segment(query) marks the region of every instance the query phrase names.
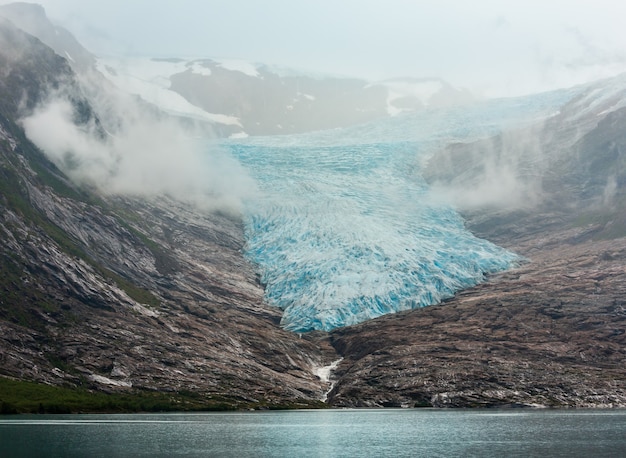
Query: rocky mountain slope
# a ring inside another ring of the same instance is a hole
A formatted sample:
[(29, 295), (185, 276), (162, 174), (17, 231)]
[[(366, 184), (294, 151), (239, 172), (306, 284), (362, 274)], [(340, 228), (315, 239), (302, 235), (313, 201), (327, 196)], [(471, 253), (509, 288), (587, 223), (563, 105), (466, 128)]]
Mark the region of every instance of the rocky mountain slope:
[(624, 293), (626, 243), (625, 239), (579, 243), (575, 241), (584, 230), (560, 231), (543, 232), (539, 238), (510, 246), (529, 257), (529, 263), (518, 269), (493, 277), (486, 283), (461, 293), (441, 305), (385, 317), (332, 333), (333, 344), (345, 358), (336, 371), (338, 381), (328, 399), (336, 406), (429, 406), (444, 407), (519, 406), (622, 407), (626, 404), (625, 359), (626, 312), (623, 299)]
[[(603, 83), (604, 90), (592, 87), (544, 124), (476, 143), (452, 145), (433, 157), (426, 175), (433, 185), (451, 189), (474, 232), (527, 257), (529, 262), (458, 295), (442, 305), (400, 313), (328, 333), (293, 334), (280, 328), (280, 311), (265, 304), (255, 270), (241, 255), (245, 236), (237, 214), (203, 210), (166, 196), (125, 197), (104, 194), (91, 187), (76, 185), (26, 137), (22, 122), (52, 90), (62, 89), (76, 125), (106, 135), (98, 110), (66, 59), (5, 19), (0, 22), (0, 361), (0, 376), (107, 392), (188, 392), (221, 406), (250, 407), (285, 405), (319, 405), (321, 398), (336, 406), (483, 406), (516, 405), (573, 406), (626, 406), (626, 316), (623, 299), (625, 271), (623, 133), (626, 129), (620, 80)], [(482, 208), (466, 197), (485, 192), (481, 186), (495, 177), (507, 177), (505, 196)], [(339, 362), (328, 380), (326, 367)]]
[(311, 402), (321, 398), (328, 386), (314, 374), (315, 368), (330, 363), (335, 351), (312, 335), (302, 338), (279, 328), (280, 312), (262, 303), (263, 292), (256, 280), (254, 270), (242, 257), (243, 233), (239, 219), (223, 214), (203, 214), (163, 197), (151, 201), (104, 197), (74, 186), (26, 137), (17, 119), (40, 101), (48, 87), (63, 84), (70, 87), (76, 119), (86, 121), (95, 116), (78, 88), (68, 63), (37, 40), (5, 21), (0, 24), (1, 41), (12, 45), (1, 47), (0, 56), (5, 74), (0, 80), (1, 211), (0, 315), (1, 371), (4, 376), (70, 386), (91, 386), (96, 389), (190, 390), (234, 403), (275, 403), (295, 401)]
[(96, 61), (95, 57), (81, 45), (69, 31), (62, 27), (56, 25), (51, 22), (46, 15), (44, 8), (40, 5), (32, 3), (19, 2), (0, 5), (0, 15), (11, 21), (15, 25), (27, 33), (36, 37), (55, 51), (58, 55), (67, 59), (70, 64), (78, 70), (86, 70), (92, 67)]
[[(625, 406), (626, 400), (626, 312), (624, 298), (626, 248), (624, 158), (626, 124), (622, 113), (626, 95), (623, 76), (591, 86), (546, 122), (473, 143), (451, 145), (431, 158), (425, 176), (434, 186), (448, 190), (466, 215), (468, 227), (475, 233), (526, 257), (527, 262), (518, 268), (490, 278), (486, 283), (462, 292), (441, 305), (386, 317), (332, 333), (333, 345), (345, 358), (337, 369), (338, 381), (329, 398), (334, 404), (353, 406), (491, 406), (495, 405), (597, 407)], [(491, 179), (496, 186), (484, 187)]]

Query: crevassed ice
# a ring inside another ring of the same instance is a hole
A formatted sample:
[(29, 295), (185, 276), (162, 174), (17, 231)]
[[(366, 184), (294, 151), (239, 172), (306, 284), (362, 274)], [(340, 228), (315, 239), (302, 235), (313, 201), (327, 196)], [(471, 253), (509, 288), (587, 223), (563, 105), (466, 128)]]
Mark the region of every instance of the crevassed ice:
[(517, 257), (488, 242), (476, 238), (464, 228), (462, 220), (451, 208), (429, 204), (426, 185), (417, 177), (409, 178), (396, 166), (390, 164), (402, 154), (400, 145), (381, 144), (348, 148), (248, 148), (247, 154), (264, 157), (265, 194), (250, 210), (247, 220), (248, 256), (259, 265), (268, 301), (284, 309), (282, 325), (291, 331), (327, 330), (356, 323), (388, 313), (437, 303), (462, 288), (474, 285), (483, 279), (484, 273), (507, 269)]
[(357, 323), (389, 313), (435, 304), (464, 288), (475, 285), (484, 279), (484, 275), (509, 268), (519, 259), (516, 255), (475, 236), (465, 229), (462, 218), (450, 207), (434, 200), (419, 172), (424, 155), (446, 142), (490, 134), (515, 117), (530, 119), (553, 110), (560, 99), (555, 96), (555, 103), (543, 101), (524, 110), (511, 110), (511, 114), (501, 105), (484, 107), (473, 117), (459, 110), (403, 117), (372, 124), (370, 129), (362, 127), (310, 135), (276, 137), (226, 143), (229, 149), (257, 179), (261, 192), (257, 198), (247, 202), (246, 229), (248, 257), (258, 265), (268, 301), (284, 310), (282, 325), (292, 331), (328, 330)]

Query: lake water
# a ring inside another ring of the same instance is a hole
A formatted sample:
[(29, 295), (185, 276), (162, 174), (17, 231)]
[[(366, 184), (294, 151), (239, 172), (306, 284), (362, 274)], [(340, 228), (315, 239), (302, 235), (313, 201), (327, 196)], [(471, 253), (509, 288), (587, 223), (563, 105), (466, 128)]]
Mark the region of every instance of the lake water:
[(0, 416), (0, 457), (201, 457), (205, 456), (232, 457), (342, 457), (365, 456), (385, 457), (528, 456), (564, 456), (607, 457), (626, 456), (626, 410), (570, 411), (566, 410), (472, 410), (386, 409), (382, 410), (327, 410), (176, 414)]

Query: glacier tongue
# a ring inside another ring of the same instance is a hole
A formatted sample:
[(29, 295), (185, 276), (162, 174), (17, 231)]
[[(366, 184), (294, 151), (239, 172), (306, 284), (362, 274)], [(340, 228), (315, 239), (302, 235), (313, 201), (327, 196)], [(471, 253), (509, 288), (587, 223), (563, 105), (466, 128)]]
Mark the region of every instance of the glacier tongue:
[[(375, 144), (363, 128), (336, 131), (337, 143), (333, 144), (332, 133), (255, 139), (226, 143), (227, 147), (258, 180), (261, 193), (247, 204), (246, 227), (248, 257), (259, 266), (268, 301), (284, 310), (282, 325), (292, 331), (328, 330), (357, 323), (389, 313), (435, 304), (463, 289), (481, 282), (485, 275), (510, 268), (518, 259), (516, 255), (472, 235), (454, 209), (431, 198), (427, 185), (418, 173), (426, 145), (489, 134), (508, 118), (502, 116), (503, 108), (499, 106), (490, 116), (488, 108), (471, 126), (465, 113), (463, 122), (440, 115), (439, 125), (425, 116), (400, 118), (377, 132)], [(532, 117), (538, 114), (529, 109), (524, 114)], [(430, 125), (430, 130), (420, 129), (420, 123)], [(411, 129), (413, 138), (407, 138), (407, 129)], [(357, 132), (349, 142), (350, 132)]]

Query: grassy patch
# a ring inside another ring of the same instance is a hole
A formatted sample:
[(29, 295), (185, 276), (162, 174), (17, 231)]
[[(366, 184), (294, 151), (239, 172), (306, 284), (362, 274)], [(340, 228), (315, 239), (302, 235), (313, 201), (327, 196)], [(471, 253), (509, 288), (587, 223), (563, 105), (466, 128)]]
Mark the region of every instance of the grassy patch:
[(53, 298), (41, 291), (30, 283), (25, 283), (22, 278), (24, 276), (23, 267), (18, 260), (10, 255), (0, 254), (0, 309), (0, 318), (30, 329), (45, 333), (46, 317), (47, 316), (64, 323), (73, 318), (71, 311), (63, 309), (63, 304), (59, 303), (58, 299)]
[(74, 388), (54, 386), (0, 377), (0, 414), (35, 413), (99, 413), (193, 411), (219, 411), (243, 409), (296, 409), (329, 407), (321, 402), (295, 400), (289, 403), (275, 404), (263, 402), (251, 403), (220, 396), (208, 395), (187, 391), (169, 393), (135, 390), (131, 392), (117, 393), (108, 393), (93, 391), (83, 388)]
[(99, 269), (99, 271), (102, 275), (111, 279), (131, 298), (137, 302), (154, 307), (160, 306), (160, 300), (148, 290), (137, 286), (118, 275), (108, 270)]
[(623, 209), (626, 208), (626, 204), (618, 210), (605, 211), (597, 210), (591, 210), (579, 215), (573, 223), (574, 227), (583, 227), (593, 225), (602, 226), (593, 237), (597, 240), (609, 240), (624, 237), (626, 236), (626, 216)]

